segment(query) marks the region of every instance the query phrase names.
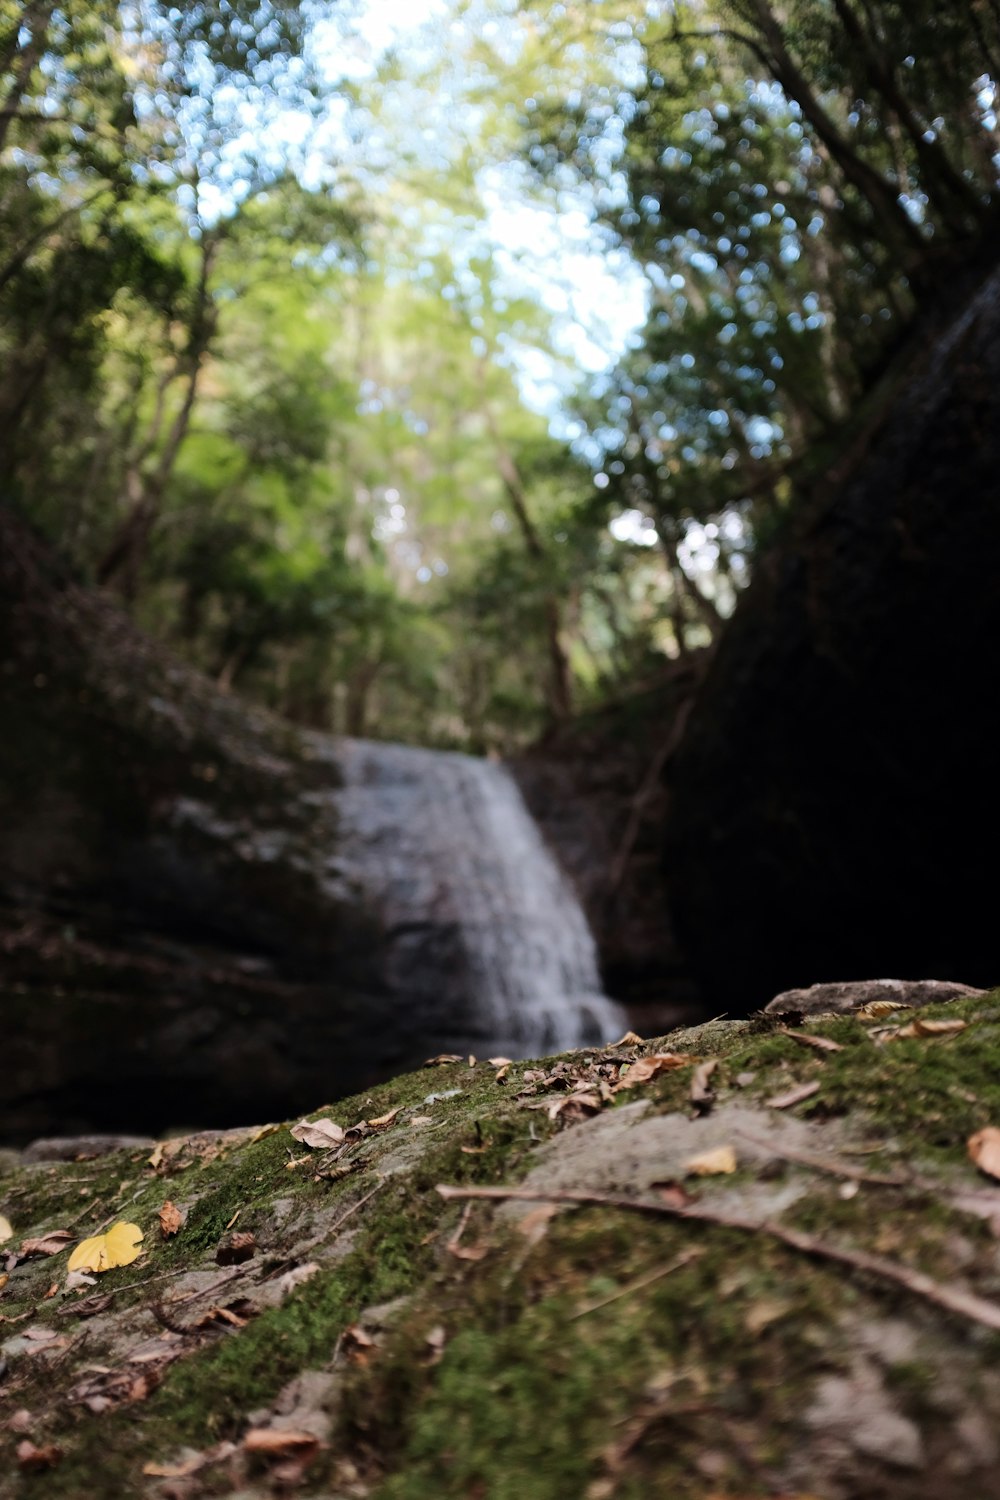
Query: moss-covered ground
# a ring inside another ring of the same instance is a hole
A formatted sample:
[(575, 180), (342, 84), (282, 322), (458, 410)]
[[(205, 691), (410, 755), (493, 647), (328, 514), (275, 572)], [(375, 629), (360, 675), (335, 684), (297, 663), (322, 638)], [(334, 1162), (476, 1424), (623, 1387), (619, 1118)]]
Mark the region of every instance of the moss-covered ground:
[[(654, 1120), (690, 1117), (690, 1067), (629, 1089), (623, 1060), (665, 1049), (716, 1059), (714, 1123), (723, 1126), (730, 1106), (758, 1111), (764, 1137), (779, 1114), (764, 1101), (807, 1081), (820, 1089), (793, 1109), (812, 1152), (871, 1174), (907, 1176), (901, 1186), (849, 1179), (773, 1154), (739, 1155), (737, 1172), (697, 1182), (698, 1205), (733, 1210), (791, 1186), (780, 1221), (825, 1243), (861, 1248), (1000, 1302), (1000, 1253), (991, 1220), (956, 1203), (954, 1191), (991, 1191), (967, 1160), (967, 1137), (1000, 1121), (1000, 993), (920, 1012), (968, 1022), (959, 1034), (875, 1042), (872, 1024), (848, 1017), (812, 1020), (802, 1029), (841, 1045), (827, 1053), (779, 1032), (771, 1019), (714, 1024), (636, 1047), (569, 1056), (561, 1073), (517, 1062), (498, 1083), (494, 1067), (457, 1062), (423, 1070), (321, 1111), (344, 1127), (399, 1111), (386, 1126), (364, 1132), (335, 1162), (293, 1140), (285, 1127), (259, 1136), (197, 1137), (152, 1168), (145, 1152), (12, 1168), (0, 1181), (0, 1208), (16, 1232), (3, 1251), (17, 1251), (24, 1238), (67, 1227), (81, 1239), (115, 1216), (137, 1222), (146, 1234), (142, 1259), (66, 1292), (66, 1254), (11, 1263), (0, 1297), (0, 1431), (9, 1462), (0, 1471), (0, 1496), (74, 1497), (92, 1493), (173, 1497), (271, 1493), (420, 1500), (452, 1496), (510, 1500), (666, 1496), (680, 1500), (766, 1496), (870, 1497), (1000, 1495), (1000, 1455), (976, 1427), (1000, 1423), (999, 1335), (931, 1304), (917, 1292), (789, 1247), (762, 1228), (758, 1233), (591, 1204), (549, 1216), (527, 1203), (519, 1220), (488, 1202), (443, 1202), (435, 1185), (498, 1186), (543, 1180), (569, 1138), (585, 1146), (622, 1104), (648, 1102), (625, 1118), (636, 1144)], [(240, 1454), (247, 1427), (296, 1425), (289, 1384), (305, 1370), (326, 1373), (322, 1444), (304, 1468)], [(76, 1398), (97, 1370), (149, 1372), (131, 1398), (96, 1412)], [(593, 1120), (549, 1111), (579, 1079), (605, 1082), (604, 1110)], [(258, 1252), (240, 1275), (215, 1263), (216, 1248), (233, 1230), (254, 1233)], [(226, 1441), (238, 1452), (173, 1479), (142, 1473), (147, 1464), (179, 1467)], [(162, 1241), (156, 1213), (168, 1197), (187, 1211), (181, 1232)], [(43, 1471), (16, 1462), (24, 1440), (60, 1453)], [(242, 1316), (198, 1327), (196, 1314), (235, 1297)], [(650, 1196), (622, 1150), (618, 1190)], [(112, 1292), (112, 1305), (89, 1319), (76, 1316), (80, 1300)], [(281, 1296), (277, 1279), (299, 1265), (319, 1268)], [(142, 1353), (157, 1337), (171, 1340), (168, 1359)], [(53, 1330), (61, 1342), (50, 1350), (25, 1332)], [(865, 1419), (840, 1421), (838, 1401)]]

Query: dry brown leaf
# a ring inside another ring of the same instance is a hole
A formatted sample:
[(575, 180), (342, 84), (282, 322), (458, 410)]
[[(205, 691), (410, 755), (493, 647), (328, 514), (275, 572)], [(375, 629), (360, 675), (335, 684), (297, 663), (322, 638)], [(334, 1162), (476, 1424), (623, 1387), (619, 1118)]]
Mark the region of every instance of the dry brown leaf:
[(177, 1137), (158, 1142), (148, 1160), (147, 1165), (157, 1171), (164, 1163), (168, 1162), (181, 1151), (185, 1144), (184, 1138)]
[(888, 1031), (882, 1039), (886, 1041), (899, 1039), (928, 1038), (955, 1035), (966, 1029), (968, 1023), (960, 1019), (925, 1019), (918, 1016), (904, 1026)]
[(637, 1045), (641, 1045), (643, 1039), (632, 1030), (628, 1030), (617, 1042), (611, 1043), (603, 1050), (610, 1050), (617, 1047)]
[(347, 1133), (331, 1119), (320, 1119), (315, 1121), (302, 1120), (290, 1129), (291, 1137), (314, 1149), (328, 1149), (343, 1144)]
[(217, 1263), (221, 1265), (233, 1265), (240, 1264), (250, 1259), (255, 1255), (257, 1246), (254, 1235), (249, 1232), (235, 1232), (222, 1241), (217, 1249), (215, 1258)]
[(968, 1138), (967, 1147), (969, 1156), (979, 1170), (989, 1176), (1000, 1179), (1000, 1128), (988, 1126)]
[(491, 1067), (498, 1068), (509, 1067), (513, 1060), (507, 1057), (502, 1056), (487, 1058), (488, 1063)]
[(347, 1359), (353, 1363), (360, 1364), (367, 1364), (376, 1348), (376, 1340), (359, 1324), (352, 1324), (344, 1331), (341, 1341), (341, 1350)]
[(0, 1291), (4, 1290), (10, 1279), (8, 1273), (4, 1272), (0, 1274)]
[(249, 1300), (244, 1298), (229, 1306), (213, 1305), (200, 1315), (193, 1325), (197, 1328), (205, 1328), (216, 1322), (221, 1322), (238, 1329), (246, 1327), (251, 1317), (258, 1311)]
[(691, 1194), (681, 1182), (671, 1180), (651, 1183), (651, 1187), (658, 1197), (672, 1208), (683, 1209), (697, 1201), (695, 1195)]
[(41, 1236), (24, 1240), (19, 1251), (19, 1259), (26, 1259), (32, 1256), (50, 1256), (62, 1252), (76, 1238), (70, 1229), (51, 1231)]
[(737, 1167), (737, 1157), (734, 1149), (729, 1143), (696, 1155), (686, 1161), (683, 1168), (686, 1175), (705, 1176), (733, 1173)]
[(527, 1241), (530, 1246), (534, 1246), (547, 1234), (550, 1221), (560, 1210), (558, 1205), (553, 1203), (541, 1203), (518, 1220), (516, 1226), (517, 1230)]
[(874, 1000), (852, 1012), (853, 1017), (864, 1022), (880, 1019), (897, 1011), (913, 1008), (906, 1003), (887, 1000)]
[(792, 1107), (817, 1093), (821, 1087), (820, 1083), (816, 1081), (795, 1086), (787, 1091), (769, 1098), (765, 1102), (768, 1108), (781, 1109)]
[(13, 1237), (14, 1231), (8, 1219), (0, 1213), (0, 1245)]
[(694, 1065), (699, 1061), (695, 1056), (667, 1052), (654, 1054), (631, 1063), (621, 1076), (620, 1086), (627, 1088), (649, 1082), (663, 1072)]
[(24, 1439), (17, 1445), (16, 1454), (20, 1468), (28, 1472), (39, 1472), (47, 1470), (57, 1464), (62, 1457), (62, 1451), (55, 1443), (37, 1447), (30, 1439)]
[(184, 1223), (185, 1214), (175, 1206), (171, 1200), (165, 1200), (158, 1214), (162, 1237), (166, 1239), (176, 1235)]
[(579, 1120), (602, 1109), (602, 1101), (598, 1094), (585, 1092), (575, 1092), (554, 1101), (546, 1106), (548, 1117), (553, 1120), (562, 1116), (569, 1120)]
[(397, 1106), (382, 1116), (366, 1121), (371, 1130), (380, 1130), (388, 1128), (400, 1113), (402, 1106)]
[(498, 1070), (495, 1075), (495, 1083), (500, 1084), (505, 1083), (507, 1074), (510, 1067), (510, 1062), (505, 1062)]
[(430, 1366), (436, 1365), (440, 1360), (443, 1354), (447, 1338), (446, 1330), (443, 1325), (436, 1325), (428, 1334), (425, 1341), (426, 1355), (426, 1364)]
[(689, 1093), (689, 1098), (697, 1114), (706, 1114), (710, 1111), (715, 1100), (715, 1096), (709, 1081), (718, 1066), (718, 1059), (710, 1059), (696, 1066), (692, 1078)]
[(822, 1052), (837, 1052), (844, 1050), (843, 1045), (825, 1037), (811, 1034), (785, 1027), (779, 1027), (775, 1029), (778, 1034), (787, 1036), (803, 1045)]
[(441, 1053), (425, 1060), (422, 1066), (426, 1067), (441, 1066), (450, 1064), (463, 1062), (463, 1056), (459, 1054), (449, 1053)]
[(267, 1428), (252, 1428), (243, 1436), (242, 1445), (245, 1451), (273, 1458), (297, 1457), (318, 1452), (321, 1442), (313, 1433)]

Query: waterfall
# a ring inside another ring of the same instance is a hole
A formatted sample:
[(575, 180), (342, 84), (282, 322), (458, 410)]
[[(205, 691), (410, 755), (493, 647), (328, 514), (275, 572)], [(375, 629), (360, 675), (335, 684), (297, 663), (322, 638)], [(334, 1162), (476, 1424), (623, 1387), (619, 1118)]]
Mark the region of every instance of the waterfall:
[(573, 888), (544, 843), (510, 773), (501, 764), (457, 754), (356, 740), (343, 742), (343, 785), (336, 795), (340, 825), (338, 872), (376, 913), (389, 942), (389, 982), (404, 1004), (414, 1003), (442, 1041), (459, 1048), (474, 1045), (515, 1056), (538, 1055), (611, 1040), (625, 1029), (624, 1015), (602, 992), (594, 941)]

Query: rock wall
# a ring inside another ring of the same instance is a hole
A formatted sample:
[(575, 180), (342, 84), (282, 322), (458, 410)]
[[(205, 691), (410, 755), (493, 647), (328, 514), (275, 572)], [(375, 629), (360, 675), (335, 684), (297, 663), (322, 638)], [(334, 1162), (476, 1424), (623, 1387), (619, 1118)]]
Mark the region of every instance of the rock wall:
[(875, 398), (875, 415), (861, 415), (853, 449), (802, 506), (796, 522), (763, 560), (717, 651), (671, 771), (666, 863), (674, 911), (687, 950), (714, 1006), (740, 1013), (789, 987), (888, 973), (988, 984), (1000, 977), (995, 931), (995, 850), (1000, 840), (1000, 797), (992, 716), (1000, 642), (1000, 595), (993, 574), (1000, 547), (1000, 274), (993, 273), (941, 328), (925, 330)]

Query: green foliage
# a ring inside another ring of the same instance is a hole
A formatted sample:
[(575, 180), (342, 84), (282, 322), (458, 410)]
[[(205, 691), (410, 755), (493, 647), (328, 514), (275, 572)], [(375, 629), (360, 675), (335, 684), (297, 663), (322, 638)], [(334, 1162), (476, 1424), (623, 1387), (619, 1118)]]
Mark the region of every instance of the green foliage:
[[(588, 706), (714, 635), (747, 578), (755, 549), (782, 519), (919, 304), (955, 266), (988, 246), (996, 214), (995, 91), (1000, 41), (992, 12), (846, 0), (794, 0), (777, 15), (766, 0), (687, 0), (680, 5), (563, 7), (455, 0), (449, 49), (434, 32), (382, 58), (372, 77), (332, 78), (309, 8), (295, 0), (126, 5), (117, 0), (0, 0), (0, 484), (85, 577), (115, 589), (145, 624), (217, 679), (311, 725), (477, 748), (509, 749), (576, 706)], [(554, 290), (531, 295), (512, 255), (491, 256), (485, 205), (509, 188), (524, 196), (528, 172), (542, 200), (593, 218), (608, 250), (648, 274), (648, 324), (614, 368), (584, 384), (559, 348)], [(571, 448), (523, 398), (523, 374), (540, 355), (569, 391)], [(342, 2), (334, 19), (349, 33), (354, 9)]]

